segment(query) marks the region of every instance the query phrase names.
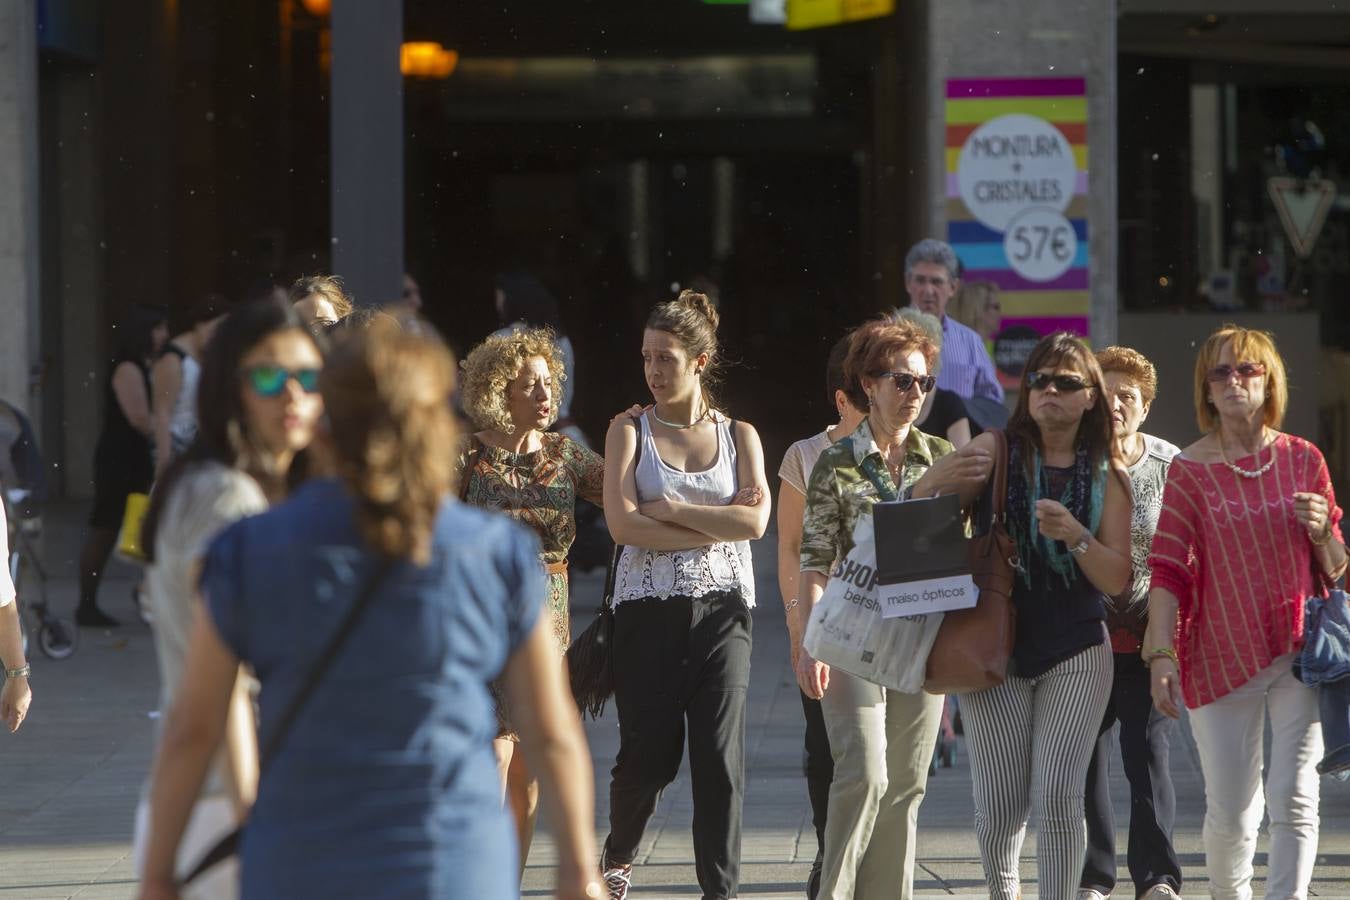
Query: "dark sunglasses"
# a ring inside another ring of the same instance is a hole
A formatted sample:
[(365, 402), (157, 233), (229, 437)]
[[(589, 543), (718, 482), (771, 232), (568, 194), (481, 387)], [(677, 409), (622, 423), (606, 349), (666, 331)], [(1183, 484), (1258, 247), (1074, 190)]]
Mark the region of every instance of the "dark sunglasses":
[(1073, 393), (1086, 388), (1090, 385), (1074, 375), (1061, 375), (1038, 372), (1029, 372), (1026, 377), (1026, 383), (1031, 390), (1044, 390), (1053, 385), (1059, 393)]
[(896, 372), (885, 372), (877, 374), (876, 378), (889, 378), (893, 380), (896, 390), (901, 393), (906, 393), (917, 383), (921, 393), (928, 393), (932, 391), (936, 382), (936, 377), (931, 375), (921, 376), (916, 376), (910, 373)]
[(1262, 363), (1243, 362), (1236, 366), (1220, 365), (1210, 369), (1207, 373), (1207, 381), (1217, 383), (1226, 383), (1235, 372), (1241, 379), (1249, 379), (1264, 376), (1266, 369)]
[(272, 398), (280, 395), (289, 381), (293, 379), (305, 393), (312, 394), (318, 392), (320, 370), (316, 368), (305, 368), (294, 370), (272, 365), (260, 365), (245, 370), (244, 376), (251, 389), (258, 395), (265, 398)]

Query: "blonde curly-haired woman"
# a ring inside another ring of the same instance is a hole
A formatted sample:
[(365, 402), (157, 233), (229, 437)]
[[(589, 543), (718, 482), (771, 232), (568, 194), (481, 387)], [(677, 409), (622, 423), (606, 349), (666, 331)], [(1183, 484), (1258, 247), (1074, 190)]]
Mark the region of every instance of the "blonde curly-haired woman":
[[(565, 376), (562, 353), (549, 329), (527, 329), (491, 336), (473, 350), (464, 362), (461, 395), (466, 413), (480, 429), (465, 445), (461, 461), (461, 498), (470, 504), (504, 513), (537, 532), (541, 542), (541, 560), (547, 572), (548, 591), (545, 603), (561, 657), (570, 641), (567, 565), (566, 557), (576, 535), (576, 498), (603, 503), (604, 458), (564, 434), (546, 431), (557, 420)], [(533, 834), (537, 805), (537, 785), (516, 748), (519, 739), (503, 696), (497, 691), (498, 734), (494, 743), (508, 803), (515, 814), (523, 868)]]

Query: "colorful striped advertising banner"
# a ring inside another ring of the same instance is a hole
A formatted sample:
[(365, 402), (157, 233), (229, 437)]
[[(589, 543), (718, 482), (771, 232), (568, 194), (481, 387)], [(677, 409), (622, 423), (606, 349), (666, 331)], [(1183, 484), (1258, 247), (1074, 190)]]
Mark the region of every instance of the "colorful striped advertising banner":
[(1087, 97), (1085, 79), (1079, 77), (948, 79), (945, 106), (948, 239), (962, 262), (965, 281), (990, 281), (1000, 288), (1004, 330), (994, 344), (1001, 378), (1015, 382), (1025, 352), (1038, 336), (1061, 329), (1088, 336), (1089, 306)]

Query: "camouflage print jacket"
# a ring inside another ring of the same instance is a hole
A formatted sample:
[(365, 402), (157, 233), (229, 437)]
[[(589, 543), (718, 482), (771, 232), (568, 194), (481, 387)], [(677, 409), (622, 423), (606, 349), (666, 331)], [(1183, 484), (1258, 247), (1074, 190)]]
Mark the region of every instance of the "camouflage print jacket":
[[(859, 517), (880, 499), (876, 488), (861, 468), (861, 464), (869, 455), (877, 457), (876, 468), (888, 482), (890, 476), (873, 437), (868, 420), (864, 419), (849, 439), (840, 440), (822, 452), (809, 478), (801, 543), (801, 570), (828, 574), (836, 559), (842, 559), (852, 548), (852, 533)], [(936, 460), (954, 450), (948, 440), (928, 435), (911, 426), (907, 441), (899, 495), (905, 496)]]

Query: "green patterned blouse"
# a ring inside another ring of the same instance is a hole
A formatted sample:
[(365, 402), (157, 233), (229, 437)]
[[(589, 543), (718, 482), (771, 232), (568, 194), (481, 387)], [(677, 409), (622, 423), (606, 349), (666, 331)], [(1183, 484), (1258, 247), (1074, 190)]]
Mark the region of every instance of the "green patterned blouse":
[(801, 570), (829, 574), (836, 559), (843, 558), (852, 548), (852, 535), (859, 516), (880, 500), (877, 489), (861, 467), (863, 460), (875, 456), (875, 468), (888, 487), (898, 494), (906, 494), (937, 460), (954, 450), (947, 440), (926, 434), (911, 425), (906, 441), (901, 483), (897, 491), (871, 431), (869, 421), (865, 419), (851, 436), (832, 445), (823, 451), (810, 475), (807, 492), (801, 547)]

